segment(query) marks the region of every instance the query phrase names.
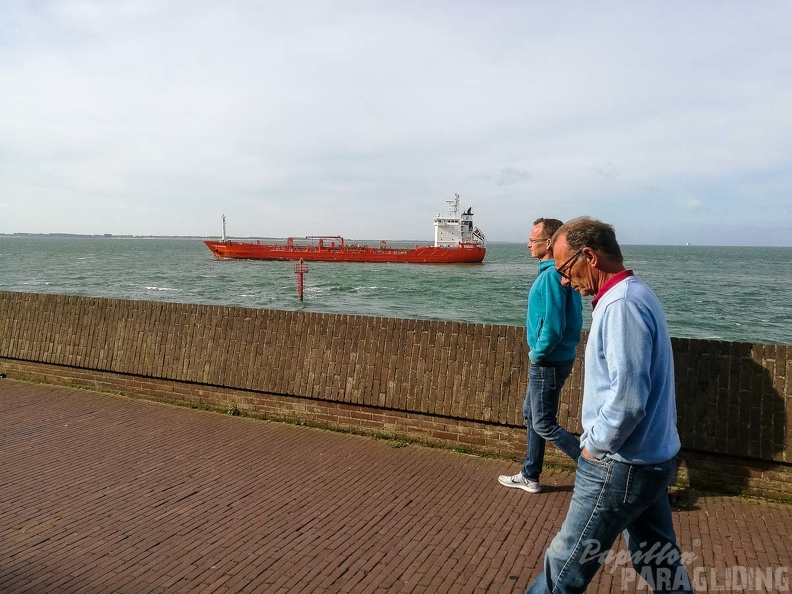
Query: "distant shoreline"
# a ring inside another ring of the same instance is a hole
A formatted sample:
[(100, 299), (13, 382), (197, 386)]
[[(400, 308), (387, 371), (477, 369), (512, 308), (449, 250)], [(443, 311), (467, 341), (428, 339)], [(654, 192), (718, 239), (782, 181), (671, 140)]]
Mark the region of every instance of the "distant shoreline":
[(112, 234), (88, 234), (66, 233), (41, 233), (18, 232), (14, 233), (0, 233), (0, 236), (7, 237), (64, 237), (87, 238), (113, 238), (136, 239), (202, 239), (203, 236), (160, 235), (134, 235)]
[[(0, 237), (28, 237), (77, 238), (108, 239), (158, 239), (195, 240), (218, 239), (217, 235), (196, 236), (192, 235), (142, 235), (120, 234), (89, 234), (67, 233), (43, 233), (17, 232), (15, 233), (0, 233)], [(700, 247), (717, 248), (792, 248), (792, 245), (720, 245), (680, 243), (676, 244), (622, 244), (626, 247), (631, 246), (696, 248)], [(283, 241), (287, 237), (243, 236), (229, 236), (228, 239), (232, 241), (251, 241), (260, 240)], [(432, 242), (426, 239), (417, 240), (409, 239), (388, 239), (387, 242), (410, 244), (427, 244)], [(523, 245), (524, 241), (487, 240), (488, 245)], [(379, 242), (380, 240), (357, 238), (344, 238), (350, 241), (363, 242)], [(295, 238), (302, 237), (294, 235)]]

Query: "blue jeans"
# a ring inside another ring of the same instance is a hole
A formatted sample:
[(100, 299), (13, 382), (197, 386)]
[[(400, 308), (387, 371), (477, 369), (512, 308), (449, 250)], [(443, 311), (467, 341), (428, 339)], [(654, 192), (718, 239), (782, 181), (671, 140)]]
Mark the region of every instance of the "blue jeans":
[(522, 470), (523, 477), (533, 480), (539, 480), (545, 453), (545, 440), (549, 441), (574, 460), (578, 459), (581, 450), (578, 438), (558, 425), (557, 418), (558, 405), (560, 393), (566, 379), (571, 372), (575, 360), (570, 360), (553, 366), (531, 365), (529, 371), (529, 383), (523, 407), (524, 420), (527, 426), (526, 455)]
[(681, 554), (677, 546), (667, 491), (676, 474), (676, 460), (672, 459), (658, 464), (632, 465), (606, 458), (597, 462), (580, 456), (574, 489), (566, 519), (545, 554), (544, 570), (526, 590), (526, 594), (545, 593), (583, 593), (604, 561), (614, 562), (605, 556), (620, 533), (624, 532), (634, 571), (648, 582), (656, 594), (671, 592), (692, 592), (688, 574), (681, 562)]

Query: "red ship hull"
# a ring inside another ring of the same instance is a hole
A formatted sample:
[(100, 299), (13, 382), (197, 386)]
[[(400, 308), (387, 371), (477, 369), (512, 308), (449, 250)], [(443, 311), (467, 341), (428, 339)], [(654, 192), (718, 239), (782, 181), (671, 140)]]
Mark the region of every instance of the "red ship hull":
[(378, 247), (354, 244), (332, 244), (328, 246), (306, 245), (271, 244), (229, 241), (214, 241), (208, 240), (204, 242), (217, 259), (290, 260), (337, 262), (424, 263), (426, 264), (467, 263), (482, 263), (487, 249), (476, 243), (462, 243), (458, 248), (451, 248), (428, 246), (417, 246), (413, 248), (401, 248), (382, 245)]

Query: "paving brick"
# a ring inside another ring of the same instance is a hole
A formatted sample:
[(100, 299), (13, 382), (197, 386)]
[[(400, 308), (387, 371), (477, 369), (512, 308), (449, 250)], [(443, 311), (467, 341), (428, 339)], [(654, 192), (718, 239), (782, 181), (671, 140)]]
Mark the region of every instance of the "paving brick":
[[(370, 593), (521, 592), (541, 568), (544, 550), (563, 521), (574, 476), (561, 469), (547, 469), (543, 476), (545, 490), (540, 496), (502, 488), (496, 482), (497, 474), (517, 472), (518, 464), (415, 446), (393, 448), (391, 442), (272, 422), (264, 422), (92, 392), (3, 379), (0, 388), (0, 592), (245, 592), (250, 594), (284, 592)], [(682, 550), (697, 556), (694, 565), (716, 571), (721, 581), (730, 567), (745, 566), (764, 571), (792, 565), (792, 505), (686, 491), (673, 515)], [(589, 592), (642, 592), (632, 583), (623, 588), (621, 567), (601, 571)]]

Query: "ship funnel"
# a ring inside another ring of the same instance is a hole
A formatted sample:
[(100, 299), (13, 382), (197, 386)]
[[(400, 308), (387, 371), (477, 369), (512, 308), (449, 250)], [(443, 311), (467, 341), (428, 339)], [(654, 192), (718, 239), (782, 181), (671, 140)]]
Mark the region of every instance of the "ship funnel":
[(222, 216), (222, 232), (221, 241), (225, 242), (227, 241), (226, 232), (226, 218), (224, 214)]

